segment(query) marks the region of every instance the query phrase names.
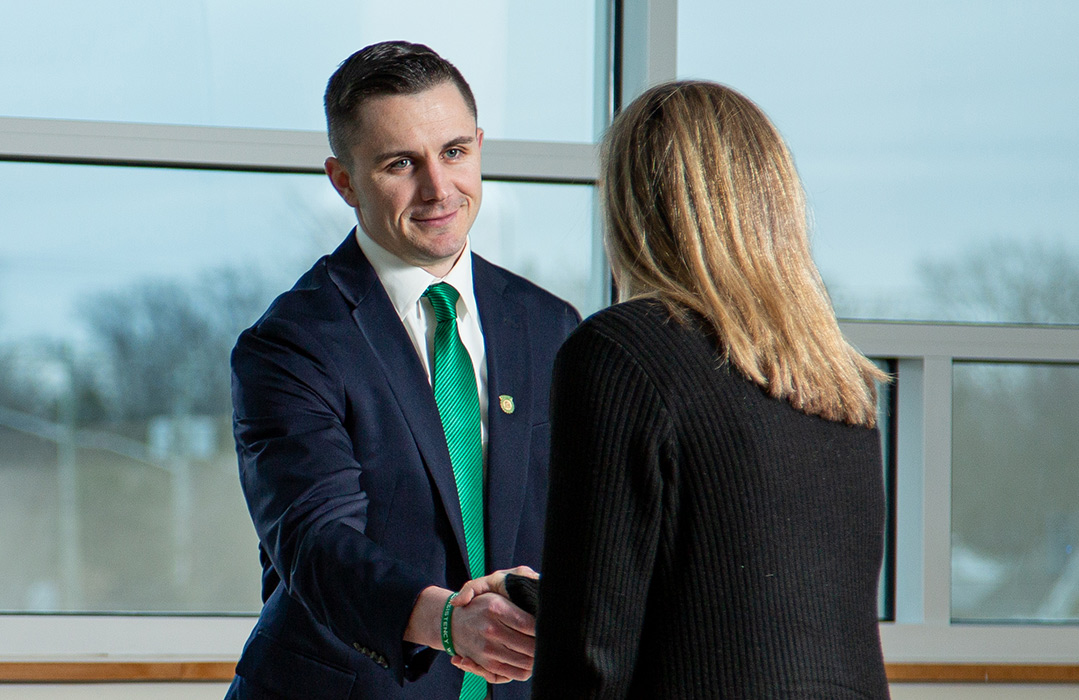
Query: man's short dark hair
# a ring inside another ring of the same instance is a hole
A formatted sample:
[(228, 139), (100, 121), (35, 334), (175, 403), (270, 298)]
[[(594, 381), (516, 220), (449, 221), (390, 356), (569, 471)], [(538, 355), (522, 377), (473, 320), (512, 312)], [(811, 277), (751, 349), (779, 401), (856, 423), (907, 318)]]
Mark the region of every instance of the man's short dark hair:
[(365, 101), (373, 97), (392, 95), (412, 95), (448, 82), (452, 83), (457, 87), (473, 116), (477, 114), (475, 100), (470, 87), (456, 67), (425, 45), (399, 41), (387, 41), (368, 46), (358, 51), (342, 62), (328, 82), (325, 97), (325, 107), (330, 145), (335, 156), (347, 165), (351, 162), (351, 150), (358, 125), (358, 110)]

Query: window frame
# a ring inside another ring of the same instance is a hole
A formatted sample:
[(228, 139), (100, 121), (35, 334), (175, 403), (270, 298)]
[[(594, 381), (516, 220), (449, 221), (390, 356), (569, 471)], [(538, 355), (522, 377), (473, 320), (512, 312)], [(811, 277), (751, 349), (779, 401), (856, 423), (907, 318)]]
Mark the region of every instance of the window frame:
[(895, 621), (879, 623), (886, 661), (893, 663), (1025, 663), (1074, 664), (1079, 642), (1079, 624), (1041, 623), (995, 624), (951, 621), (951, 550), (952, 368), (957, 361), (1079, 364), (1079, 327), (846, 321), (840, 324), (849, 341), (867, 355), (897, 359), (896, 478)]

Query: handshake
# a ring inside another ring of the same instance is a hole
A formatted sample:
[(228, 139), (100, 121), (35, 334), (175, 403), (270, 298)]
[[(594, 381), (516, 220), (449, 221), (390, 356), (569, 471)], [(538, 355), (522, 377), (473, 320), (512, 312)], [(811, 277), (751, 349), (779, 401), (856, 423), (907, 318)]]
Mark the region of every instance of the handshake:
[[(434, 585), (421, 592), (405, 635), (406, 640), (422, 643), (451, 653), (454, 666), (483, 678), (490, 683), (504, 683), (514, 680), (528, 680), (532, 674), (535, 645), (536, 610), (539, 574), (526, 565), (512, 569), (497, 571), (486, 576), (468, 581), (456, 594)], [(433, 630), (438, 637), (430, 636)]]

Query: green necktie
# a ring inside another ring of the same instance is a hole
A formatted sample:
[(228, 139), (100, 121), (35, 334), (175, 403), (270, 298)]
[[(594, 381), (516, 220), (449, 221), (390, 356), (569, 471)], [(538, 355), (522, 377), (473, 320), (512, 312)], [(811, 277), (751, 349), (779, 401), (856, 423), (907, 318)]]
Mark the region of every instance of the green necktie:
[[(434, 360), (433, 391), (445, 434), (460, 503), (470, 577), (475, 578), (485, 575), (485, 563), (481, 419), (476, 381), (472, 361), (458, 334), (456, 307), (459, 294), (451, 285), (443, 282), (431, 285), (424, 294), (432, 304), (437, 321), (434, 339)], [(487, 683), (480, 677), (466, 672), (460, 696), (461, 700), (482, 700), (487, 695)]]

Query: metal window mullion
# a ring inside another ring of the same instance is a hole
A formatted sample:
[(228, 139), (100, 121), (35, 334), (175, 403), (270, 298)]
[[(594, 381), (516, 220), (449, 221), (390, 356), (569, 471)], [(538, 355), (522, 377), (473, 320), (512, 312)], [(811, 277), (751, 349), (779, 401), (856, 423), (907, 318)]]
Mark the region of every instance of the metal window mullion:
[(621, 63), (614, 71), (621, 81), (617, 93), (620, 97), (621, 104), (615, 105), (616, 110), (622, 108), (649, 87), (658, 83), (675, 79), (677, 75), (677, 0), (615, 0), (621, 7), (622, 30), (620, 55)]
[(951, 520), (952, 404), (952, 356), (935, 355), (924, 358), (923, 389), (924, 404), (923, 423), (924, 455), (923, 513), (923, 622), (932, 625), (946, 625), (950, 623), (951, 589)]
[(897, 510), (896, 553), (896, 623), (944, 626), (950, 624), (951, 564), (951, 374), (952, 360), (950, 356), (935, 355), (900, 359), (898, 363), (897, 456), (896, 500)]
[(114, 164), (303, 172), (322, 172), (322, 162), (329, 150), (325, 135), (315, 132), (84, 121), (10, 118), (0, 118), (0, 158), (8, 160)]
[(883, 357), (926, 357), (936, 355), (944, 355), (963, 360), (1022, 362), (1052, 362), (1079, 363), (1079, 326), (1037, 326), (843, 321), (840, 326), (848, 339), (861, 351), (869, 355)]
[[(330, 152), (325, 134), (321, 132), (74, 121), (0, 118), (0, 159), (28, 161), (198, 168), (275, 172), (322, 173), (324, 160)], [(493, 179), (529, 181), (590, 183), (596, 179), (596, 147), (591, 144), (487, 139), (484, 144), (484, 176)]]

